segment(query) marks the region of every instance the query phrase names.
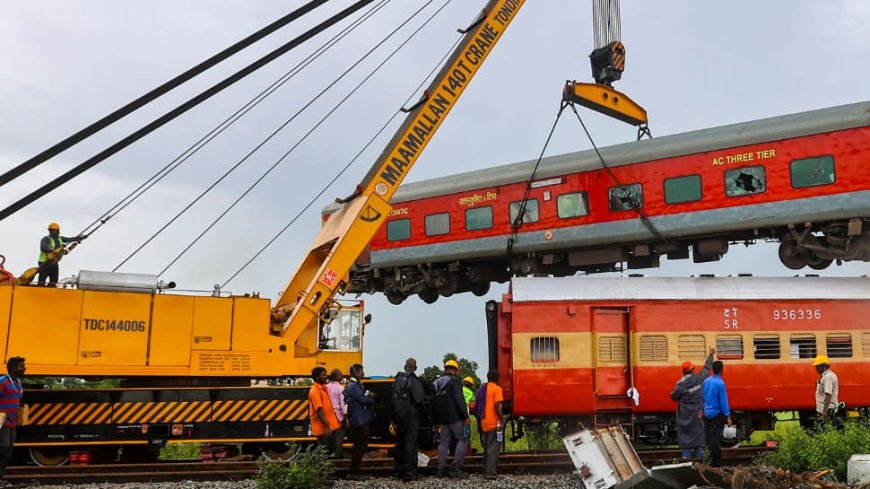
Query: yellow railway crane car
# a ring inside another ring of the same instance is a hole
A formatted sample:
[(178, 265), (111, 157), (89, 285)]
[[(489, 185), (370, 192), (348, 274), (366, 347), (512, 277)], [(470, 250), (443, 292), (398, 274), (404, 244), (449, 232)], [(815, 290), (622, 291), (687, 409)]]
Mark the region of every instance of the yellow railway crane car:
[[(249, 447), (283, 453), (287, 441), (308, 440), (307, 387), (252, 387), (251, 380), (308, 375), (314, 366), (344, 367), (361, 360), (365, 320), (362, 304), (344, 305), (333, 298), (344, 287), (349, 268), (389, 212), (389, 199), (525, 2), (521, 0), (490, 0), (469, 28), (418, 104), (408, 110), (409, 116), (359, 187), (338, 213), (325, 223), (310, 253), (273, 307), (267, 299), (249, 296), (182, 295), (169, 292), (171, 285), (159, 282), (156, 276), (83, 271), (73, 280), (59, 288), (16, 285), (10, 276), (0, 288), (0, 316), (9, 320), (0, 330), (0, 342), (6, 345), (6, 357), (26, 356), (29, 376), (126, 379), (121, 388), (90, 390), (27, 390), (24, 400), (28, 413), (18, 431), (18, 447), (28, 448), (33, 461), (44, 466), (65, 463), (72, 451), (85, 450), (95, 459), (115, 459), (120, 446), (127, 459), (153, 458), (165, 443), (242, 443)], [(388, 414), (373, 428), (375, 441), (388, 437)]]

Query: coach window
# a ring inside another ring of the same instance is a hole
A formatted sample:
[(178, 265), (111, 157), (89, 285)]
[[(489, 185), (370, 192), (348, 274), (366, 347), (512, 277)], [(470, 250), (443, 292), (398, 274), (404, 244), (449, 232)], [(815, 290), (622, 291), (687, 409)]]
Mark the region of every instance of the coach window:
[(851, 358), (853, 354), (852, 343), (852, 338), (850, 334), (829, 334), (826, 338), (826, 344), (827, 356), (831, 358)]
[(790, 338), (790, 355), (792, 359), (807, 359), (814, 358), (817, 354), (816, 338), (814, 334), (793, 334)]
[(663, 335), (645, 335), (640, 337), (639, 341), (640, 357), (640, 361), (666, 361), (668, 358), (668, 350), (667, 337)]
[(753, 166), (729, 170), (725, 172), (725, 185), (726, 195), (731, 196), (738, 196), (762, 193), (766, 191), (766, 185), (765, 168), (762, 166)]
[(622, 336), (599, 336), (598, 353), (598, 362), (615, 362), (620, 363), (626, 361), (626, 339)]
[(400, 219), (387, 222), (387, 237), (389, 241), (395, 241), (406, 240), (410, 238), (411, 230), (410, 219)]
[(741, 335), (718, 335), (716, 339), (716, 343), (717, 357), (721, 360), (740, 360), (744, 358), (743, 339)]
[(691, 175), (666, 179), (664, 182), (665, 204), (674, 204), (699, 201), (702, 199), (702, 194), (701, 179), (700, 175)]
[(865, 358), (870, 358), (870, 333), (863, 333), (862, 338), (862, 344), (863, 354)]
[(609, 206), (611, 211), (622, 211), (642, 208), (644, 203), (642, 186), (638, 183), (613, 187), (609, 188)]
[(564, 194), (557, 196), (557, 212), (559, 218), (568, 218), (579, 217), (588, 215), (588, 198), (586, 192), (575, 192), (577, 193)]
[(835, 171), (835, 165), (833, 157), (829, 155), (803, 159), (792, 161), (790, 167), (791, 183), (794, 188), (801, 188), (833, 184), (836, 178)]
[[(535, 199), (525, 200), (525, 208), (523, 211), (523, 216), (522, 223), (531, 223), (539, 221), (539, 212), (538, 201)], [(513, 225), (516, 221), (522, 207), (524, 201), (519, 201), (510, 203), (510, 223)]]
[(555, 364), (559, 362), (560, 358), (560, 347), (559, 338), (555, 337), (535, 337), (530, 340), (530, 360), (532, 364)]
[(707, 355), (706, 341), (704, 335), (680, 335), (678, 338), (678, 357), (689, 360), (704, 360)]
[(493, 214), (492, 207), (488, 206), (484, 207), (466, 209), (466, 229), (469, 231), (488, 229), (492, 227), (493, 223)]
[(425, 218), (425, 232), (427, 236), (434, 236), (448, 234), (450, 231), (450, 224), (449, 213), (441, 213), (437, 214), (427, 215)]
[(754, 355), (755, 359), (779, 359), (781, 355), (780, 340), (779, 336), (767, 335), (757, 335), (753, 338), (754, 348)]

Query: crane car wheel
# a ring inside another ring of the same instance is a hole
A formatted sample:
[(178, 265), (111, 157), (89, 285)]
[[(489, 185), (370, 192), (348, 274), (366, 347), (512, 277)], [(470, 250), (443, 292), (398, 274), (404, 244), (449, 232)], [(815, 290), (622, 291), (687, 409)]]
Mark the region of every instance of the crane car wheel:
[(269, 460), (280, 461), (287, 461), (292, 459), (298, 452), (299, 446), (297, 445), (291, 445), (281, 442), (276, 443), (263, 443), (263, 453)]
[(52, 447), (31, 447), (29, 450), (30, 459), (38, 466), (45, 467), (65, 465), (69, 460), (69, 450), (66, 448), (56, 447)]
[(788, 241), (782, 241), (780, 245), (778, 254), (781, 261), (787, 268), (794, 270), (798, 270), (806, 266), (808, 262), (807, 256), (800, 250), (795, 242), (790, 240)]

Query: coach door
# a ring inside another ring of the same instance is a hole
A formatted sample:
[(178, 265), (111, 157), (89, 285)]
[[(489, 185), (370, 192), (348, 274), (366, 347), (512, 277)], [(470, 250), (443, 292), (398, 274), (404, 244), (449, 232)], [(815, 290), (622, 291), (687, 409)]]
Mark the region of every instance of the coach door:
[(597, 399), (614, 399), (619, 398), (627, 401), (626, 392), (630, 386), (628, 354), (629, 350), (628, 313), (628, 308), (601, 307), (603, 308), (592, 308), (593, 358), (595, 373), (595, 388)]

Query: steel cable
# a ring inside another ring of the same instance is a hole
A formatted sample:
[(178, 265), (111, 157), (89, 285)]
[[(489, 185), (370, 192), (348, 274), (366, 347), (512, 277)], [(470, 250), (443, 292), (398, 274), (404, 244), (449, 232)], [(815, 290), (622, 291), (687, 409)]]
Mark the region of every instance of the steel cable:
[[(302, 209), (257, 252), (234, 273), (221, 284), (221, 289), (225, 287), (241, 273), (280, 237), (339, 179), (361, 156), (403, 111), (397, 110), (392, 115), (357, 153)], [(414, 90), (405, 100), (401, 106), (403, 107), (409, 104), (443, 64), (461, 41), (461, 36), (453, 44), (427, 75), (421, 81)], [(448, 0), (439, 11), (452, 1)]]
[(380, 2), (301, 61), (295, 66), (202, 137), (135, 189), (86, 227), (79, 235), (86, 234), (90, 235), (112, 218), (134, 202), (145, 193), (236, 122), (280, 88), (296, 75), (372, 16), (392, 0), (381, 0)]

